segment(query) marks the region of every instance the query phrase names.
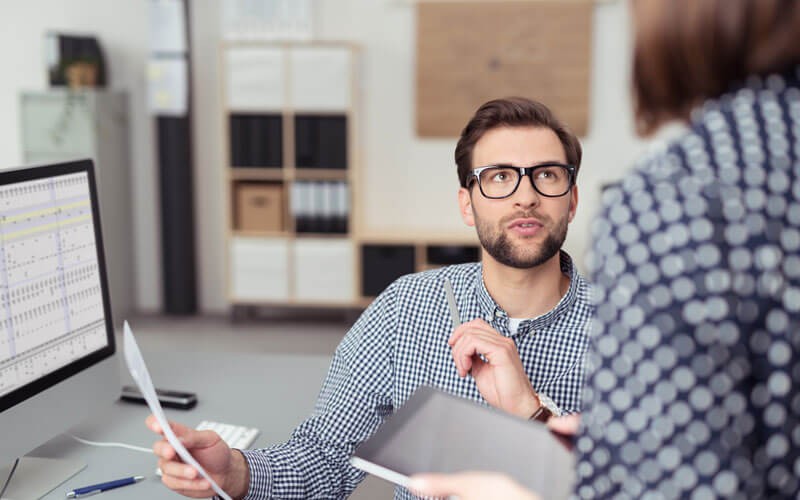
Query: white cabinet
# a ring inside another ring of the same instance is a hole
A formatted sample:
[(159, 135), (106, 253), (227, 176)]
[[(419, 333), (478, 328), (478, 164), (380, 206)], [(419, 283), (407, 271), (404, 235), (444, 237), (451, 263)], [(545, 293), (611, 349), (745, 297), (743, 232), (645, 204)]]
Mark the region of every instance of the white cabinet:
[(243, 46), (229, 49), (226, 53), (226, 79), (225, 91), (227, 106), (232, 111), (275, 111), (279, 112), (284, 108), (286, 101), (286, 91), (285, 50), (278, 47), (253, 47)]
[(287, 301), (289, 297), (289, 241), (285, 238), (254, 238), (234, 237), (230, 242), (230, 293), (233, 300), (240, 302)]
[(350, 108), (352, 87), (350, 81), (352, 72), (351, 65), (352, 52), (349, 48), (320, 46), (322, 47), (294, 47), (289, 50), (290, 59), (289, 63), (290, 79), (290, 105), (294, 110), (302, 112), (344, 112)]
[(295, 298), (300, 301), (351, 304), (356, 298), (354, 279), (354, 244), (351, 240), (327, 238), (298, 238), (294, 243), (293, 275)]
[(21, 138), (24, 163), (29, 165), (60, 162), (88, 157), (94, 160), (98, 189), (102, 230), (113, 316), (118, 325), (134, 308), (134, 277), (131, 177), (129, 148), (128, 99), (124, 92), (104, 90), (70, 90), (63, 88), (44, 91), (23, 92), (20, 96)]

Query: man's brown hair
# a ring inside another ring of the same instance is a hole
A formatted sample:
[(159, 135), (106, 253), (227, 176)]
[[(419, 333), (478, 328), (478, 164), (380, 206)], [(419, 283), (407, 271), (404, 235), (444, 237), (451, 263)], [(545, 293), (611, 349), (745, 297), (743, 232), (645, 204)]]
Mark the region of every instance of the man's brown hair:
[(800, 62), (800, 0), (634, 0), (632, 4), (635, 29), (635, 46), (633, 60), (633, 87), (637, 130), (644, 135), (652, 133), (663, 123), (675, 119), (688, 120), (692, 109), (707, 99), (717, 97), (744, 81), (750, 75), (761, 75), (785, 71)]
[(455, 150), (455, 159), (459, 179), (461, 187), (467, 187), (472, 167), (472, 155), (475, 144), (488, 131), (501, 126), (516, 127), (540, 127), (552, 129), (564, 147), (567, 163), (574, 166), (577, 172), (580, 166), (582, 151), (580, 143), (575, 135), (562, 123), (555, 116), (544, 104), (522, 97), (510, 97), (490, 101), (484, 104), (479, 108), (463, 130)]

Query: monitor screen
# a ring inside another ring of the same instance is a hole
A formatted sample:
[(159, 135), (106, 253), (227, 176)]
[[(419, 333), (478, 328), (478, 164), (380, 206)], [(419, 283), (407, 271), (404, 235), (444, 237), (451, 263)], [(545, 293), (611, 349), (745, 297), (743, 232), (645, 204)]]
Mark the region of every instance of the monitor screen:
[(0, 446), (0, 462), (26, 452), (76, 422), (81, 415), (59, 410), (65, 418), (56, 423), (33, 424), (43, 417), (36, 414), (41, 407), (60, 408), (63, 401), (90, 401), (108, 393), (96, 391), (100, 384), (99, 375), (77, 377), (114, 354), (115, 346), (105, 268), (92, 160), (74, 162), (15, 170), (0, 171), (0, 425), (12, 418), (23, 428)]

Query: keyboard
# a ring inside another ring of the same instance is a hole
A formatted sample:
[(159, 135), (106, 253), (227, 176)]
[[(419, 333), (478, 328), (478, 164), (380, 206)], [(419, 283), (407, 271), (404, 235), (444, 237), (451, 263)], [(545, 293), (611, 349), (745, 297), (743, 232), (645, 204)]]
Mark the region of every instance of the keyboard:
[(259, 429), (236, 425), (228, 424), (204, 420), (197, 425), (196, 430), (211, 430), (216, 432), (226, 443), (230, 448), (244, 449), (248, 449), (259, 434)]

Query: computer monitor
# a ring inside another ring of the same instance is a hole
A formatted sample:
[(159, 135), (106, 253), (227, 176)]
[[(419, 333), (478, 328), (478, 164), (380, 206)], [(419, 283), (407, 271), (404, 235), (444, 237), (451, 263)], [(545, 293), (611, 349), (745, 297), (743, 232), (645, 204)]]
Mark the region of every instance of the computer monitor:
[[(18, 458), (71, 427), (102, 407), (107, 407), (118, 397), (120, 385), (101, 231), (94, 167), (91, 159), (0, 172), (0, 430), (0, 466), (6, 469)], [(43, 463), (38, 460), (21, 461), (9, 486), (18, 485), (17, 475), (36, 478), (36, 482), (50, 489), (81, 469), (82, 465), (60, 478), (46, 477), (50, 474), (63, 475), (62, 464), (33, 471)], [(0, 488), (7, 477), (0, 471)]]

